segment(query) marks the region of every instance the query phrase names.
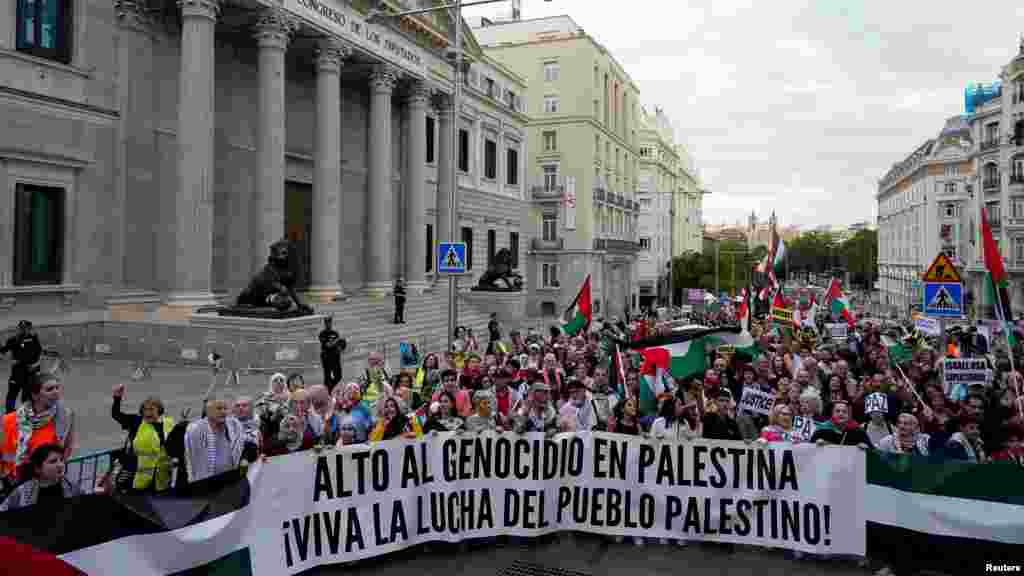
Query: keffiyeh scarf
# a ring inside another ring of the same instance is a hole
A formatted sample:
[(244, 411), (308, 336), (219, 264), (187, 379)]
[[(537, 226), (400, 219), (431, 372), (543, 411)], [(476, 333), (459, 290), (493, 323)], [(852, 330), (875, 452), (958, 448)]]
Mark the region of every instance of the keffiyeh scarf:
[(44, 427), (52, 420), (56, 418), (56, 429), (59, 441), (64, 442), (65, 430), (61, 417), (63, 413), (61, 402), (56, 402), (45, 411), (38, 414), (35, 413), (31, 402), (25, 402), (16, 411), (16, 421), (18, 433), (15, 462), (19, 464), (25, 461), (29, 456), (28, 451), (31, 439), (35, 431)]

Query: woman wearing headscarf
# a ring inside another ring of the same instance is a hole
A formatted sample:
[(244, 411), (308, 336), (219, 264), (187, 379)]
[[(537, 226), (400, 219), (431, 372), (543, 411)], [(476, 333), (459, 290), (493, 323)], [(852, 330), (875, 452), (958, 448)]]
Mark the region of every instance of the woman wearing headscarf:
[(74, 413), (66, 407), (62, 399), (61, 382), (56, 373), (48, 372), (33, 372), (28, 384), (28, 400), (12, 412), (3, 417), (3, 442), (0, 446), (0, 474), (10, 482), (17, 482), (18, 467), (26, 463), (34, 450), (44, 444), (58, 444), (64, 447), (64, 461), (72, 454), (75, 443)]
[(300, 389), (293, 392), (291, 402), (289, 408), (289, 415), (295, 415), (302, 423), (302, 448), (303, 450), (312, 448), (317, 442), (323, 431), (323, 421), (320, 416), (310, 409), (310, 401), (305, 390)]
[[(46, 443), (35, 448), (19, 474), (26, 480), (17, 486), (0, 505), (0, 512), (36, 505), (46, 508), (56, 508), (64, 505), (64, 500), (79, 495), (79, 489), (65, 478), (64, 448), (58, 444)], [(45, 516), (46, 512), (40, 511)]]
[(335, 388), (336, 410), (341, 417), (342, 423), (349, 422), (355, 427), (355, 443), (362, 443), (366, 442), (370, 432), (373, 428), (374, 418), (369, 408), (361, 398), (361, 388), (359, 384), (354, 382), (350, 382)]

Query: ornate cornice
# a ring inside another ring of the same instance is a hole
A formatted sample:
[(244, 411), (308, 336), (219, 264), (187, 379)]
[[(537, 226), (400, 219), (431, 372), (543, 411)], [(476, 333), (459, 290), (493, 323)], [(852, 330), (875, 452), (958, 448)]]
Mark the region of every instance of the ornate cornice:
[(412, 106), (427, 106), (430, 101), (432, 91), (424, 81), (420, 80), (412, 80), (409, 84), (405, 96), (406, 103)]
[(318, 41), (315, 49), (316, 65), (319, 70), (338, 70), (343, 65), (344, 61), (350, 57), (352, 53), (352, 48), (347, 44), (333, 38), (323, 38)]
[(152, 25), (152, 23), (147, 13), (145, 3), (141, 0), (115, 0), (115, 9), (118, 19), (119, 25), (137, 28), (143, 30), (149, 30)]
[(181, 11), (183, 17), (203, 17), (215, 20), (219, 17), (221, 9), (219, 0), (178, 0), (178, 5)]
[(431, 104), (439, 117), (443, 117), (449, 119), (453, 117), (452, 100), (452, 95), (446, 92), (435, 90), (431, 98)]
[(393, 91), (400, 77), (400, 73), (393, 67), (385, 64), (377, 64), (373, 69), (369, 77), (369, 82), (372, 90), (379, 92), (387, 92), (389, 93)]
[(271, 46), (286, 47), (297, 25), (296, 20), (282, 9), (274, 7), (262, 10), (254, 27), (254, 35), (259, 46)]

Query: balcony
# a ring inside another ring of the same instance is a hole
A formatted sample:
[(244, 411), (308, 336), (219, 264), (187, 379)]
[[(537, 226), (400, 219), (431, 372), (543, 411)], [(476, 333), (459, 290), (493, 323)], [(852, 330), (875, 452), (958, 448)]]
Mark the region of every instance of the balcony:
[(641, 250), (640, 243), (635, 241), (606, 238), (595, 238), (593, 242), (594, 250), (603, 251), (607, 251), (625, 253), (636, 253)]
[(607, 195), (607, 191), (603, 188), (595, 186), (593, 189), (593, 194), (595, 201), (603, 203), (606, 202)]
[(615, 193), (614, 195), (613, 193), (613, 202), (612, 200), (613, 205), (621, 207), (622, 205), (623, 207), (623, 196), (619, 194)]
[(559, 251), (564, 249), (564, 238), (559, 238), (552, 240), (546, 240), (542, 238), (535, 237), (531, 239), (531, 249), (535, 251)]
[(549, 202), (561, 202), (563, 194), (564, 187), (560, 185), (554, 186), (536, 185), (531, 187), (531, 195), (534, 202), (540, 202), (544, 203)]
[(1009, 185), (1017, 185), (1024, 184), (1024, 174), (1012, 174), (1009, 179)]
[(1009, 227), (1020, 227), (1024, 226), (1024, 217), (1020, 216), (1016, 217), (1008, 217), (1006, 220), (1006, 225)]
[(998, 190), (1001, 185), (1001, 178), (990, 178), (983, 181), (983, 190)]
[(999, 142), (996, 138), (991, 140), (983, 141), (980, 145), (980, 150), (984, 152), (985, 151), (997, 148), (999, 147)]

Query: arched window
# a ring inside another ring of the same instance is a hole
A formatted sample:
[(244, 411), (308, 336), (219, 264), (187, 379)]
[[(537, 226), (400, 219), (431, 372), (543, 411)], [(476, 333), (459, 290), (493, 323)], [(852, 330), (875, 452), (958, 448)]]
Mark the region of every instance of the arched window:
[(998, 166), (994, 163), (987, 163), (983, 169), (983, 188), (987, 189), (994, 188), (999, 188), (1000, 185), (999, 180), (999, 175)]

